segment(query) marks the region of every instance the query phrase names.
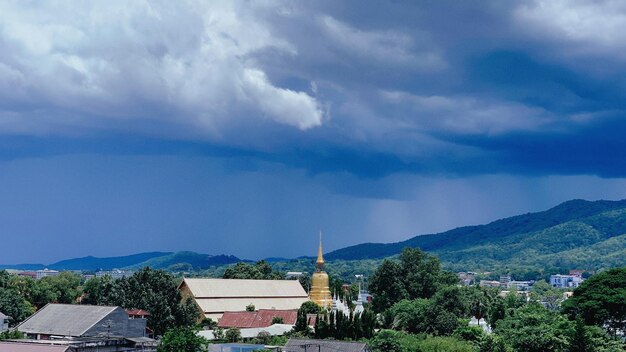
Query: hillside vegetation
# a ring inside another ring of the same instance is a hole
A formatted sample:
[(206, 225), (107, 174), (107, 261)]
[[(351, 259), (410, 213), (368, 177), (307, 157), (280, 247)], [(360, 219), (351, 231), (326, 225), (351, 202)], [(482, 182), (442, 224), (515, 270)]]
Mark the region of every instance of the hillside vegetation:
[(588, 270), (594, 270), (622, 265), (626, 263), (626, 201), (596, 201), (572, 200), (543, 212), (526, 214), (503, 219), (484, 225), (457, 228), (443, 233), (417, 236), (402, 242), (387, 244), (367, 243), (338, 250), (325, 255), (330, 259), (355, 260), (379, 258), (397, 255), (405, 247), (417, 247), (438, 255), (449, 269), (458, 270), (495, 270), (508, 267), (557, 271), (577, 268)]

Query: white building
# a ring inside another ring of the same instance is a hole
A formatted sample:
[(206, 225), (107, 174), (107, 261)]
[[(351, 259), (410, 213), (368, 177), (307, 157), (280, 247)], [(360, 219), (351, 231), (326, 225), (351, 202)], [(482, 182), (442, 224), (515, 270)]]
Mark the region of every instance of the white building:
[(36, 277), (35, 277), (37, 280), (40, 279), (44, 277), (55, 276), (59, 275), (60, 272), (55, 270), (51, 270), (47, 268), (44, 268), (46, 269), (36, 271)]
[(575, 275), (550, 275), (550, 286), (558, 288), (575, 288), (579, 286), (584, 280), (581, 276)]

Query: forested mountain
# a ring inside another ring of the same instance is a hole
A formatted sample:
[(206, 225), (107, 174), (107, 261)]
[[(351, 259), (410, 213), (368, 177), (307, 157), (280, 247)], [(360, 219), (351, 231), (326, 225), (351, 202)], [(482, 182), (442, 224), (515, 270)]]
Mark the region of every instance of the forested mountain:
[(443, 233), (417, 236), (402, 242), (386, 244), (365, 243), (331, 252), (325, 256), (329, 259), (338, 259), (351, 260), (388, 257), (397, 254), (405, 247), (416, 247), (437, 254), (448, 267), (461, 270), (488, 269), (505, 265), (509, 266), (535, 266), (565, 268), (581, 267), (590, 270), (605, 267), (626, 264), (626, 231), (626, 200), (616, 201), (597, 201), (571, 200), (546, 211), (521, 215), (495, 221), (485, 225), (461, 227)]

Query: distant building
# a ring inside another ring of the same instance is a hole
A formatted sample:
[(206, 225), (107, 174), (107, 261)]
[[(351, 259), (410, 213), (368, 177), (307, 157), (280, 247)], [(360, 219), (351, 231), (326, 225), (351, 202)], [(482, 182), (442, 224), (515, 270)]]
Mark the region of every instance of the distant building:
[(511, 280), (511, 276), (507, 275), (501, 275), (499, 279), (500, 287), (504, 288), (508, 288), (511, 286), (509, 286), (512, 279)]
[(283, 348), (283, 352), (335, 352), (339, 351), (346, 352), (369, 352), (371, 351), (366, 343), (358, 342), (350, 342), (331, 340), (301, 339), (295, 339), (291, 338)]
[(289, 271), (291, 272), (287, 272), (285, 278), (288, 279), (297, 279), (308, 274), (307, 272), (301, 272)]
[(577, 275), (550, 275), (550, 286), (557, 288), (575, 288), (579, 286), (584, 280), (581, 276)]
[(179, 286), (183, 300), (190, 296), (201, 310), (201, 318), (207, 317), (217, 321), (226, 312), (237, 312), (246, 311), (246, 306), (253, 304), (256, 309), (297, 310), (302, 304), (308, 300), (308, 295), (297, 280), (258, 280), (185, 278)]
[(33, 279), (37, 279), (37, 272), (33, 271), (24, 271), (17, 273), (18, 276), (31, 277)]
[(134, 309), (132, 310), (126, 310), (127, 313), (129, 317), (129, 319), (148, 319), (148, 318), (150, 315), (150, 313), (144, 310), (140, 309)]
[(530, 280), (532, 281), (511, 281), (509, 282), (509, 286), (506, 288), (514, 288), (518, 290), (519, 291), (527, 291), (534, 285), (534, 281)]
[(16, 327), (17, 330), (27, 335), (28, 339), (41, 340), (62, 339), (88, 337), (115, 337), (124, 338), (145, 337), (146, 319), (130, 319), (128, 313), (120, 307), (108, 306), (77, 305), (61, 304), (48, 304)]
[(460, 272), (456, 275), (458, 275), (459, 281), (460, 284), (466, 286), (470, 286), (474, 284), (475, 280), (475, 273), (473, 272)]
[(218, 327), (225, 328), (253, 328), (268, 327), (272, 325), (275, 317), (283, 319), (281, 324), (291, 325), (295, 325), (297, 317), (297, 310), (274, 310), (262, 309), (257, 311), (251, 312), (246, 311), (240, 312), (225, 312), (219, 320)]
[(481, 280), (480, 279), (479, 286), (484, 287), (490, 287), (499, 288), (500, 286), (500, 281)]
[(96, 272), (95, 276), (99, 278), (105, 276), (109, 276), (114, 279), (119, 279), (132, 275), (132, 273), (131, 272), (118, 269), (112, 269), (114, 270), (106, 271), (101, 270), (97, 272)]
[(0, 332), (2, 332), (8, 330), (8, 325), (9, 317), (4, 314), (1, 311), (0, 313)]
[(35, 279), (40, 279), (44, 277), (55, 276), (59, 275), (60, 273), (59, 271), (53, 270), (51, 270), (46, 268), (42, 270), (38, 270), (34, 273), (36, 273)]
[(583, 270), (570, 270), (569, 273), (569, 275), (579, 276), (582, 277), (582, 275), (586, 272)]

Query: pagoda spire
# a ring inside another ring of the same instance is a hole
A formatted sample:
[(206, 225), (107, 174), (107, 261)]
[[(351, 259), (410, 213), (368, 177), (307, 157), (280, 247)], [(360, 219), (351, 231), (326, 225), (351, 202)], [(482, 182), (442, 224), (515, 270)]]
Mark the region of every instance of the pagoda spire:
[(318, 254), (316, 264), (319, 266), (323, 266), (324, 262), (322, 246), (322, 233), (321, 229), (319, 235), (319, 239)]

